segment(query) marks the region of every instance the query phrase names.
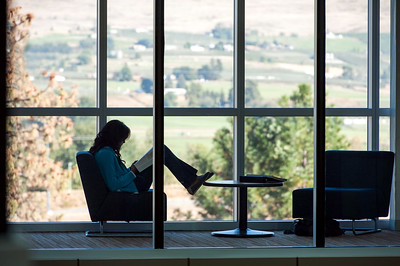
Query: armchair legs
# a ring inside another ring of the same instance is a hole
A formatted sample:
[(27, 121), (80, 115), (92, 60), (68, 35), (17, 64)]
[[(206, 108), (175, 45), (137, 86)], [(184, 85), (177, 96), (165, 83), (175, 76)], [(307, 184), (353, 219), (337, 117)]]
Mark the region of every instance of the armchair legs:
[(86, 231), (85, 233), (86, 237), (152, 237), (152, 231), (105, 231), (104, 229), (104, 225), (107, 221), (99, 221), (99, 231)]
[(374, 228), (356, 228), (355, 225), (355, 221), (353, 218), (352, 223), (352, 228), (343, 228), (343, 230), (350, 231), (352, 231), (354, 235), (360, 235), (372, 233), (381, 232), (381, 229), (378, 228), (377, 222), (378, 218), (372, 218), (372, 219), (374, 222)]
[(104, 232), (104, 221), (100, 221), (99, 224), (100, 229), (100, 233), (103, 234)]

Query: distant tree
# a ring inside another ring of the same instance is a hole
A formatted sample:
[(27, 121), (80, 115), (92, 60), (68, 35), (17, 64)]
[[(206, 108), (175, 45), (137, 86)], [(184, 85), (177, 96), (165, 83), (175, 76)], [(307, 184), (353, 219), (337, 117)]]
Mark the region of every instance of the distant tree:
[(177, 106), (177, 101), (176, 103), (177, 96), (175, 94), (171, 93), (167, 93), (164, 98), (164, 106), (167, 107), (173, 107)]
[(121, 69), (121, 70), (117, 72), (114, 74), (114, 78), (119, 81), (131, 81), (132, 79), (132, 73), (129, 67), (128, 67), (126, 63)]
[(209, 65), (204, 65), (199, 69), (198, 70), (198, 76), (200, 79), (211, 80), (217, 80), (220, 78), (223, 67), (222, 63), (220, 59), (214, 60), (215, 59), (211, 59)]
[(183, 74), (181, 74), (178, 76), (178, 80), (176, 86), (178, 88), (186, 88), (186, 80)]
[(42, 44), (31, 44), (26, 46), (25, 51), (33, 53), (58, 53), (67, 54), (72, 52), (72, 48), (68, 43), (62, 42), (46, 42)]
[(146, 93), (152, 93), (153, 91), (153, 81), (151, 79), (147, 78), (142, 78), (141, 85), (141, 89)]
[(174, 86), (174, 84), (172, 80), (171, 79), (167, 79), (166, 81), (165, 79), (164, 87), (167, 88), (173, 88)]
[(219, 59), (211, 59), (210, 63), (211, 67), (211, 69), (215, 70), (213, 71), (221, 72), (223, 70), (223, 66), (221, 60)]
[(91, 38), (85, 38), (87, 39), (80, 40), (79, 44), (82, 49), (91, 49), (95, 47), (96, 45), (96, 40), (95, 40)]
[(218, 77), (211, 69), (209, 65), (203, 65), (199, 70), (198, 68), (198, 73), (199, 79), (212, 80), (217, 80), (218, 78)]
[(187, 66), (181, 66), (183, 67), (174, 68), (173, 71), (173, 76), (174, 74), (177, 78), (178, 77), (182, 75), (186, 81), (194, 80), (197, 78), (196, 73), (193, 69)]
[[(46, 197), (38, 197), (38, 191), (49, 191), (54, 200), (65, 197), (65, 189), (70, 171), (63, 168), (63, 163), (52, 157), (52, 152), (70, 147), (72, 143), (74, 123), (71, 118), (63, 116), (37, 117), (33, 116), (27, 117), (9, 116), (6, 123), (6, 169), (7, 191), (7, 218), (9, 222), (46, 220), (50, 221), (59, 219), (60, 217), (48, 213), (45, 204)], [(7, 52), (6, 56), (7, 64), (6, 78), (7, 100), (7, 106), (12, 107), (76, 107), (78, 104), (76, 87), (67, 93), (55, 79), (55, 73), (44, 72), (49, 79), (48, 87), (39, 90), (29, 79), (29, 75), (25, 66), (24, 48), (29, 37), (29, 28), (34, 14), (23, 14), (20, 7), (11, 7), (11, 1), (8, 0), (7, 29)]]
[(247, 106), (257, 106), (257, 105), (260, 101), (262, 99), (261, 94), (258, 89), (258, 83), (252, 80), (246, 80), (246, 86), (245, 93), (246, 97), (245, 99)]
[(347, 67), (346, 65), (342, 67), (343, 71), (341, 78), (346, 79), (350, 79), (350, 80), (354, 78), (353, 70), (352, 67), (348, 66)]
[(153, 45), (151, 40), (147, 39), (142, 39), (140, 40), (135, 44), (146, 46), (144, 47), (148, 48), (152, 48)]
[(218, 93), (211, 91), (203, 90), (201, 85), (198, 83), (191, 83), (188, 87), (186, 96), (189, 102), (189, 106), (204, 107), (217, 107), (221, 106), (221, 95)]
[(201, 100), (202, 94), (202, 88), (201, 84), (197, 83), (191, 83), (188, 87), (186, 97), (188, 98), (189, 102), (189, 106), (199, 106), (199, 101)]
[[(246, 80), (245, 95), (245, 97), (246, 105), (250, 107), (256, 107), (261, 105), (262, 103), (262, 98), (261, 94), (258, 89), (258, 83), (252, 80)], [(228, 97), (228, 101), (233, 102), (233, 89), (230, 89)]]
[(84, 52), (77, 57), (78, 60), (80, 65), (86, 65), (91, 63), (92, 59), (92, 58), (89, 52), (87, 51)]
[(222, 39), (231, 40), (233, 39), (233, 30), (231, 27), (227, 27), (223, 26), (224, 25), (220, 23), (216, 25), (216, 26), (212, 31), (213, 37), (218, 39)]
[(221, 41), (220, 41), (215, 45), (214, 49), (219, 51), (223, 51), (224, 49), (224, 43)]

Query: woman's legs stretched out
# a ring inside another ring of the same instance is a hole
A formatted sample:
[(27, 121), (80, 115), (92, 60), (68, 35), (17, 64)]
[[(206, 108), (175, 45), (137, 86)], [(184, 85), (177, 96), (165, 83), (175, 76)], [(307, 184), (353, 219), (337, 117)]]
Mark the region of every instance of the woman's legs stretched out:
[[(201, 186), (206, 180), (210, 178), (213, 174), (212, 172), (208, 172), (201, 176), (196, 176), (197, 170), (174, 155), (172, 151), (164, 144), (164, 163), (182, 185), (187, 189), (189, 193), (193, 195)], [(143, 189), (149, 190), (152, 182), (152, 174), (153, 154), (153, 149), (150, 149), (141, 159), (137, 161), (134, 165), (138, 171), (137, 178), (137, 187), (139, 186)]]

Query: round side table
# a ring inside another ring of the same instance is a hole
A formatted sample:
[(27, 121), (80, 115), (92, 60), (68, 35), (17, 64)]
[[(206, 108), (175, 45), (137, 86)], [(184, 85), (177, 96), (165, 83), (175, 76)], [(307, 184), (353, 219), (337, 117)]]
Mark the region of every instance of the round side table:
[(238, 196), (239, 200), (239, 206), (238, 210), (239, 214), (238, 216), (239, 227), (235, 229), (229, 230), (211, 232), (213, 236), (243, 237), (251, 237), (272, 236), (275, 234), (272, 232), (255, 230), (248, 228), (247, 223), (247, 188), (252, 187), (274, 187), (283, 186), (283, 182), (262, 182), (258, 183), (248, 182), (241, 182), (233, 180), (221, 180), (217, 181), (208, 181), (203, 184), (204, 186), (225, 187), (239, 187), (239, 192)]

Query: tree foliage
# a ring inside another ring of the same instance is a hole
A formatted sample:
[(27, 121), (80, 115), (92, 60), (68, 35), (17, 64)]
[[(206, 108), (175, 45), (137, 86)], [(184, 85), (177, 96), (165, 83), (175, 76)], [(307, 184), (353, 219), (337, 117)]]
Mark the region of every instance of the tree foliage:
[[(41, 191), (45, 191), (55, 197), (64, 197), (60, 191), (66, 186), (67, 171), (62, 167), (62, 163), (51, 158), (50, 151), (66, 148), (72, 144), (73, 131), (73, 123), (70, 118), (61, 116), (41, 117), (26, 117), (12, 116), (7, 119), (6, 171), (7, 187), (7, 216), (9, 221), (22, 221), (55, 220), (60, 217), (51, 216), (46, 209), (46, 199)], [(42, 89), (37, 88), (30, 80), (25, 67), (24, 50), (29, 34), (29, 27), (34, 14), (23, 14), (20, 7), (12, 7), (11, 1), (8, 1), (7, 32), (7, 69), (6, 73), (7, 95), (7, 106), (12, 107), (70, 107), (77, 106), (77, 91), (75, 87), (68, 93), (55, 79), (56, 73), (42, 72), (49, 79), (48, 87)]]
[[(252, 219), (283, 219), (291, 217), (291, 194), (294, 189), (302, 187), (311, 187), (313, 182), (313, 117), (247, 117), (245, 121), (245, 174), (271, 174), (280, 176), (288, 179), (283, 187), (269, 188), (253, 188), (248, 191), (249, 212)], [(222, 128), (214, 135), (212, 151), (192, 150), (192, 162), (202, 171), (213, 169), (220, 179), (232, 179), (233, 157), (232, 132), (230, 128)], [(226, 219), (232, 216), (232, 189), (223, 188), (217, 189), (201, 189), (196, 195), (195, 202), (205, 210), (202, 214), (206, 219)], [(345, 149), (349, 147), (349, 143), (341, 132), (342, 120), (337, 118), (326, 118), (326, 149)], [(282, 97), (279, 102), (281, 107), (295, 107), (299, 108), (312, 106), (311, 86), (302, 83), (295, 92), (288, 97)]]
[(225, 99), (224, 93), (221, 91), (220, 93), (208, 90), (204, 90), (201, 85), (202, 84), (196, 83), (192, 83), (187, 87), (187, 91), (186, 98), (187, 96), (189, 106), (204, 107), (219, 107), (224, 105), (226, 100)]
[(153, 83), (152, 79), (146, 78), (142, 78), (141, 85), (141, 89), (146, 93), (152, 93), (153, 91)]
[(189, 81), (191, 80), (195, 80), (197, 77), (195, 70), (187, 66), (181, 66), (183, 67), (178, 67), (173, 69), (173, 75), (175, 75), (178, 79), (178, 77), (183, 76), (185, 80)]
[(233, 38), (233, 31), (232, 27), (227, 27), (220, 23), (215, 26), (215, 27), (212, 31), (213, 37), (217, 39), (221, 39), (232, 40)]
[(209, 65), (203, 65), (197, 72), (198, 76), (200, 79), (211, 80), (217, 80), (220, 78), (223, 68), (222, 63), (220, 59), (214, 60), (215, 59), (211, 59)]
[(114, 74), (114, 78), (119, 81), (131, 81), (132, 79), (132, 72), (128, 65), (126, 63), (119, 71)]
[[(258, 87), (258, 83), (253, 80), (247, 79), (245, 82), (245, 98), (246, 106), (249, 107), (257, 107), (262, 106), (264, 105), (261, 94), (259, 91)], [(233, 102), (233, 87), (229, 92), (228, 96), (228, 100), (229, 102)]]

